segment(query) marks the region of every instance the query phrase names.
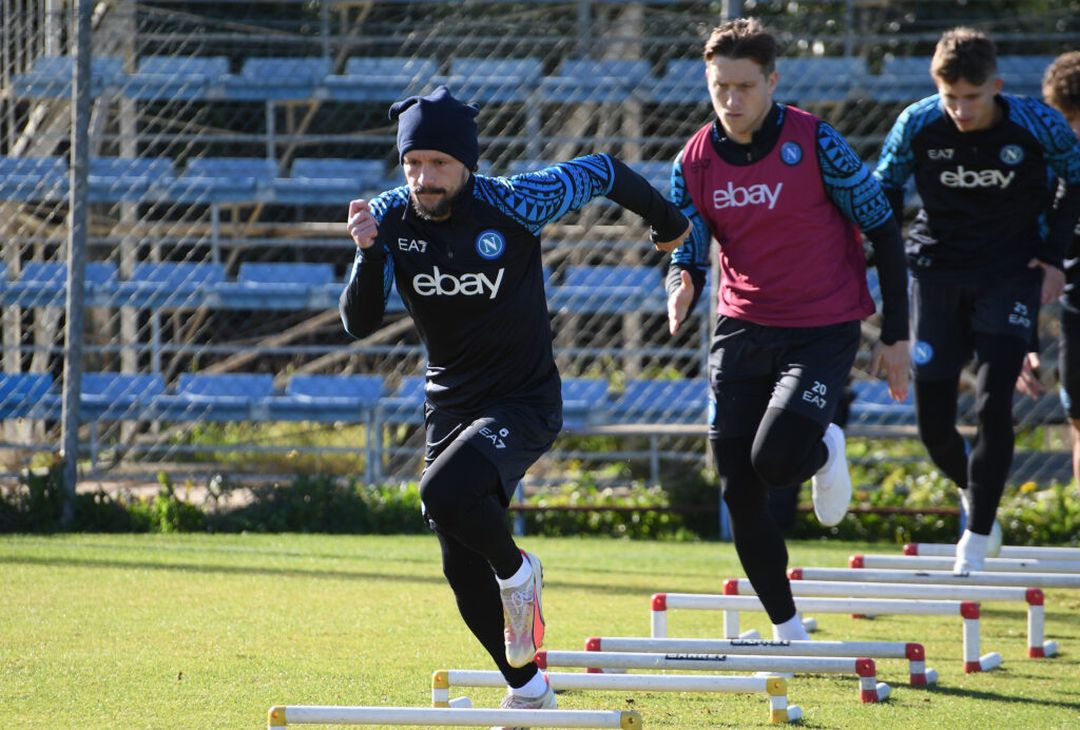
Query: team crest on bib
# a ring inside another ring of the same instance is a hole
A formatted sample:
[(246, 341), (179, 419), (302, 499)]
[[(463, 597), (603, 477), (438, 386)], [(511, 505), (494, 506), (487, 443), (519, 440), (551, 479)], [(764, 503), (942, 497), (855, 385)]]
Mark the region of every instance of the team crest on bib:
[(999, 155), (1002, 162), (1007, 165), (1016, 165), (1022, 162), (1024, 158), (1024, 150), (1018, 145), (1010, 144), (1004, 146), (1001, 150)]
[(801, 146), (796, 142), (790, 141), (783, 144), (780, 150), (780, 155), (781, 161), (790, 166), (797, 165), (803, 159), (803, 152)]
[(480, 233), (476, 239), (475, 246), (477, 253), (486, 260), (493, 260), (498, 258), (503, 254), (506, 245), (505, 238), (500, 232), (492, 229), (488, 229)]

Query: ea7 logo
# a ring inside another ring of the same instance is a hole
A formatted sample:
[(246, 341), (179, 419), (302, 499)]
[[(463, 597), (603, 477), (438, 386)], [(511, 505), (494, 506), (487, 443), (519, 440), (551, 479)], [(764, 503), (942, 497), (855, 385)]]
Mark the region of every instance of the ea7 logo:
[(1031, 319), (1029, 315), (1029, 308), (1023, 303), (1019, 302), (1015, 302), (1009, 317), (1009, 323), (1013, 325), (1018, 325), (1026, 329), (1031, 327)]
[(505, 440), (509, 435), (510, 431), (506, 428), (500, 428), (497, 432), (486, 425), (479, 429), (479, 434), (483, 437), (491, 441), (496, 449), (502, 449), (506, 448), (506, 444)]
[(503, 267), (498, 270), (494, 282), (485, 273), (466, 273), (458, 277), (451, 274), (443, 274), (438, 267), (434, 267), (431, 274), (417, 274), (413, 279), (413, 286), (416, 293), (421, 296), (455, 296), (459, 295), (468, 296), (481, 296), (488, 295), (488, 299), (495, 299), (500, 289), (505, 270)]
[(928, 156), (930, 160), (952, 160), (954, 156), (954, 149), (948, 148), (944, 149), (928, 149)]
[(399, 238), (397, 241), (399, 249), (404, 252), (416, 252), (425, 253), (428, 245), (428, 242), (418, 239)]
[(1007, 175), (999, 170), (969, 170), (960, 165), (955, 171), (949, 170), (943, 171), (940, 176), (940, 182), (947, 187), (966, 189), (999, 187), (1006, 190), (1017, 173), (1010, 171)]
[(802, 393), (802, 400), (816, 406), (820, 409), (824, 409), (827, 404), (827, 386), (819, 381), (814, 381), (813, 385)]

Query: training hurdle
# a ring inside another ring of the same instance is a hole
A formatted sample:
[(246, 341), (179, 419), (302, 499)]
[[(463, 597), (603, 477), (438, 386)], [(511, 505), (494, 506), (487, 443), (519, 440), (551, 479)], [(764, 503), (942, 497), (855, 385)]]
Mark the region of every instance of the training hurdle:
[[(748, 671), (768, 673), (811, 673), (854, 674), (859, 678), (861, 702), (875, 702), (886, 699), (892, 691), (888, 684), (876, 682), (876, 665), (872, 659), (844, 657), (743, 656), (709, 654), (675, 654), (612, 652), (541, 651), (536, 654), (536, 665), (544, 671), (551, 666), (596, 669), (643, 669), (709, 671)], [(587, 674), (583, 676), (609, 676), (617, 678), (623, 675)]]
[[(1080, 561), (1080, 548), (1066, 547), (1002, 546), (997, 557), (1015, 559), (1057, 560), (1062, 561)], [(921, 543), (908, 543), (903, 546), (903, 554), (910, 556), (954, 557), (955, 553), (955, 544)]]
[(528, 710), (435, 708), (295, 705), (271, 707), (268, 712), (268, 730), (303, 724), (442, 726), (509, 726), (555, 728), (620, 728), (624, 730), (637, 730), (643, 726), (639, 712), (625, 711)]
[[(803, 716), (800, 706), (788, 704), (786, 679), (778, 677), (622, 674), (618, 675), (558, 672), (544, 672), (553, 690), (662, 691), (730, 693), (763, 693), (769, 697), (771, 722), (777, 723), (798, 721)], [(451, 686), (468, 687), (505, 687), (506, 680), (499, 672), (470, 670), (438, 670), (432, 676), (432, 703), (436, 706), (446, 706), (452, 701), (449, 696)]]
[[(877, 569), (949, 570), (953, 569), (954, 559), (947, 557), (929, 557), (901, 555), (859, 554), (849, 557), (849, 567), (856, 567), (850, 564), (857, 559), (861, 561), (863, 567)], [(1080, 575), (1080, 562), (1073, 560), (1056, 560), (999, 558), (986, 558), (983, 572), (1020, 572), (1069, 574)]]
[[(590, 637), (585, 644), (585, 650), (596, 652), (634, 652), (712, 654), (745, 654), (759, 656), (777, 656), (794, 657), (803, 656), (889, 658), (907, 659), (909, 663), (909, 681), (911, 686), (925, 686), (936, 683), (938, 676), (936, 670), (926, 668), (925, 651), (923, 645), (915, 643), (872, 641), (809, 641), (722, 639), (688, 639), (629, 637)], [(591, 672), (603, 670), (588, 669)]]
[(788, 575), (797, 572), (805, 579), (818, 580), (844, 580), (905, 583), (1028, 587), (1051, 588), (1080, 588), (1080, 576), (1060, 573), (1036, 573), (978, 572), (955, 574), (950, 571), (937, 571), (906, 569), (871, 569), (864, 567), (861, 556), (855, 555), (849, 560), (850, 568), (791, 568)]
[[(822, 581), (804, 580), (802, 574), (795, 570), (788, 570), (793, 596), (860, 596), (880, 598), (941, 599), (1025, 602), (1027, 609), (1028, 646), (1028, 658), (1038, 658), (1057, 655), (1057, 642), (1045, 641), (1045, 596), (1040, 588), (1028, 588), (993, 586), (921, 585), (907, 583), (871, 583), (855, 581)], [(724, 582), (724, 595), (756, 595), (748, 579), (730, 579)]]
[[(841, 613), (871, 615), (906, 614), (923, 615), (960, 615), (963, 621), (963, 651), (964, 671), (968, 673), (991, 670), (1001, 665), (1001, 655), (995, 651), (980, 657), (980, 618), (979, 603), (972, 601), (830, 597), (813, 597), (795, 596), (796, 609), (827, 613)], [(651, 633), (652, 638), (665, 638), (667, 634), (667, 611), (674, 608), (689, 609), (718, 610), (737, 614), (724, 622), (725, 627), (738, 624), (737, 612), (742, 611), (764, 611), (757, 596), (662, 593), (652, 596)]]

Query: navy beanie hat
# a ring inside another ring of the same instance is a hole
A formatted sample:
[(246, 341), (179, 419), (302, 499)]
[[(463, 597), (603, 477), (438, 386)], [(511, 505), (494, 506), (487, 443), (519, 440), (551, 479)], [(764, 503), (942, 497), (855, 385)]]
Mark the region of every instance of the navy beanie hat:
[(393, 104), (389, 111), (389, 119), (398, 121), (397, 144), (400, 161), (410, 149), (434, 150), (446, 153), (463, 163), (471, 171), (476, 170), (479, 157), (478, 132), (475, 118), (479, 110), (475, 104), (464, 104), (455, 99), (445, 86), (441, 86), (428, 96), (413, 96)]

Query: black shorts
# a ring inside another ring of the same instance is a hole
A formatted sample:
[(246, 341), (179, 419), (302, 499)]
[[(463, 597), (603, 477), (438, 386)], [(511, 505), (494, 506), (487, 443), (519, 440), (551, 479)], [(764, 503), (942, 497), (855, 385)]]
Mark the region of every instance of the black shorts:
[(746, 436), (755, 433), (766, 409), (771, 407), (801, 414), (826, 428), (843, 399), (846, 385), (860, 341), (860, 323), (856, 321), (818, 327), (789, 328), (765, 326), (721, 315), (717, 321), (711, 348), (709, 366), (712, 391), (715, 401), (710, 419), (710, 439)]
[(1063, 408), (1070, 419), (1080, 419), (1080, 313), (1071, 311), (1065, 307), (1061, 309), (1061, 330), (1059, 340), (1058, 371), (1060, 382), (1060, 396)]
[(562, 407), (538, 407), (519, 405), (496, 405), (465, 418), (444, 413), (425, 403), (425, 427), (426, 431), (425, 468), (429, 467), (442, 452), (455, 442), (465, 441), (488, 458), (500, 474), (505, 505), (509, 503), (517, 484), (532, 465), (550, 449), (562, 426)]
[(961, 284), (925, 283), (916, 278), (912, 280), (912, 362), (916, 380), (944, 380), (958, 377), (961, 370), (975, 354), (974, 333), (1016, 337), (1031, 342), (1037, 326), (1041, 291), (1041, 269), (1023, 270), (1019, 275), (977, 284)]

